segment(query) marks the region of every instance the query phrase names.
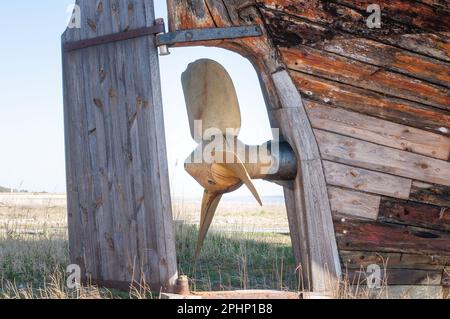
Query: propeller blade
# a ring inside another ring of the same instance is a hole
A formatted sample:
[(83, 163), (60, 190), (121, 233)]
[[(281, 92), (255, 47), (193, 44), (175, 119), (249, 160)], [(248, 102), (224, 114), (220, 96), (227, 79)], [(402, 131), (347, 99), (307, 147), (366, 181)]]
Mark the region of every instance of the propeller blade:
[(203, 243), (209, 229), (218, 206), (220, 201), (222, 197), (222, 194), (214, 193), (209, 192), (205, 190), (202, 202), (201, 212), (201, 216), (200, 229), (196, 249), (195, 260), (197, 260), (200, 254)]
[[(233, 133), (228, 135), (238, 136), (241, 125), (241, 117), (239, 104), (235, 88), (232, 80), (230, 76), (223, 66), (213, 60), (205, 59), (201, 59), (189, 65), (187, 69), (182, 75), (182, 82), (190, 125), (191, 133), (194, 140), (199, 143), (204, 139), (208, 140), (211, 136), (204, 136), (206, 131), (212, 128), (217, 129), (221, 132), (221, 135), (226, 135), (227, 129), (233, 129)], [(202, 127), (196, 127), (195, 121), (202, 121)], [(219, 133), (217, 131), (211, 135)]]
[[(215, 151), (214, 157), (215, 161), (215, 165), (219, 165), (223, 167), (231, 172), (244, 183), (251, 192), (260, 205), (262, 206), (262, 201), (255, 187), (243, 162), (239, 159), (238, 155), (233, 152), (225, 151)], [(233, 159), (230, 163), (226, 163), (228, 159)]]

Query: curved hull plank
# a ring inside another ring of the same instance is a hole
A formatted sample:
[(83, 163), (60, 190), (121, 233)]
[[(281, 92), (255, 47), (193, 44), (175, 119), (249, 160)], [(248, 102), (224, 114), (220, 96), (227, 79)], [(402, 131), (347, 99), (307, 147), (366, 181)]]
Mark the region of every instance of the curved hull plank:
[[(260, 24), (265, 34), (259, 38), (217, 41), (190, 44), (223, 47), (240, 53), (253, 63), (260, 77), (272, 126), (278, 127), (299, 154), (302, 171), (323, 170), (323, 174), (307, 183), (304, 177), (296, 180), (294, 187), (285, 190), (295, 255), (299, 263), (311, 257), (305, 255), (304, 250), (314, 251), (311, 232), (313, 219), (308, 213), (298, 214), (299, 210), (305, 210), (298, 195), (308, 198), (307, 187), (318, 187), (316, 195), (325, 189), (329, 202), (318, 206), (325, 221), (320, 227), (326, 228), (327, 204), (331, 207), (335, 231), (324, 231), (321, 235), (335, 234), (342, 268), (354, 279), (360, 268), (375, 263), (388, 267), (385, 275), (388, 283), (394, 285), (448, 285), (448, 268), (450, 264), (450, 44), (450, 6), (448, 1), (423, 0), (419, 1), (380, 1), (382, 24), (381, 28), (368, 29), (366, 22), (370, 14), (366, 10), (371, 1), (341, 0), (326, 1), (322, 0), (208, 0), (202, 1), (168, 0), (171, 31), (195, 28), (220, 27)], [(284, 69), (289, 74), (287, 83), (293, 83), (303, 99), (292, 108), (285, 108), (294, 101), (283, 101), (284, 95), (277, 79)], [(320, 162), (309, 168), (303, 160), (315, 160), (304, 156), (308, 153), (308, 146), (299, 144), (302, 138), (307, 140), (310, 129), (316, 142), (311, 147), (317, 146)], [(308, 122), (294, 121), (290, 115), (303, 111)], [(305, 272), (311, 276), (315, 269)]]

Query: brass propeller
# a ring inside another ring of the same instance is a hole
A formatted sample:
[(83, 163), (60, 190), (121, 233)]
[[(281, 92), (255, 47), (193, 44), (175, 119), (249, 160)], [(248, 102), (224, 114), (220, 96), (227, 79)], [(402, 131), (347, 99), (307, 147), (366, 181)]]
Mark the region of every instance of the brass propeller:
[[(186, 103), (192, 137), (199, 145), (199, 149), (192, 154), (185, 164), (186, 170), (203, 186), (205, 190), (202, 202), (200, 229), (197, 245), (196, 260), (199, 256), (203, 243), (223, 194), (235, 191), (243, 185), (247, 186), (260, 205), (262, 205), (260, 197), (252, 181), (246, 166), (239, 157), (236, 148), (229, 145), (239, 145), (238, 137), (241, 126), (241, 113), (235, 88), (229, 73), (218, 63), (208, 59), (203, 59), (190, 64), (182, 76), (182, 82)], [(220, 146), (213, 149), (207, 154), (208, 160), (203, 157), (203, 150), (213, 143)], [(201, 161), (193, 161), (194, 155), (200, 153)], [(222, 143), (217, 143), (217, 137), (224, 139)]]

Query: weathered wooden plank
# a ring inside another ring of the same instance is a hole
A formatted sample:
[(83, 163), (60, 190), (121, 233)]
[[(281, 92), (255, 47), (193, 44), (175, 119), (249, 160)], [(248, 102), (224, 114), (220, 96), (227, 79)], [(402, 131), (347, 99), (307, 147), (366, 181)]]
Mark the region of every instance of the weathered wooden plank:
[(427, 4), (434, 7), (442, 10), (449, 11), (450, 9), (450, 1), (448, 0), (418, 0), (419, 2)]
[(381, 197), (368, 194), (335, 187), (328, 187), (328, 192), (332, 211), (335, 217), (350, 217), (353, 219), (358, 219), (377, 220), (380, 206)]
[[(381, 0), (376, 3), (381, 7), (382, 18), (385, 22), (391, 20), (395, 21), (421, 29), (433, 32), (448, 32), (450, 29), (450, 19), (447, 13), (416, 1), (392, 0)], [(334, 2), (345, 5), (358, 10), (361, 12), (366, 12), (367, 8), (372, 2), (369, 0), (333, 0)]]
[(429, 158), (424, 156), (402, 151), (359, 140), (319, 130), (315, 130), (315, 134), (318, 141), (323, 159), (349, 165), (377, 171), (431, 183), (450, 186), (450, 163), (445, 161)]
[(441, 135), (399, 124), (394, 123), (354, 112), (317, 103), (311, 101), (307, 103), (307, 111), (313, 127), (348, 136), (406, 151), (444, 160), (448, 160), (450, 153), (450, 138)]
[[(177, 276), (177, 267), (172, 222), (161, 98), (157, 49), (154, 44), (154, 35), (105, 45), (101, 45), (63, 54), (64, 70), (64, 91), (68, 177), (68, 204), (70, 229), (71, 259), (85, 270), (82, 276), (95, 282), (113, 283), (126, 285), (146, 283), (154, 289), (171, 289)], [(154, 9), (152, 0), (131, 0), (127, 2), (77, 0), (84, 17), (81, 29), (68, 29), (62, 37), (63, 43), (154, 25)]]
[[(381, 280), (384, 285), (413, 285), (436, 286), (441, 284), (442, 276), (442, 270), (427, 270), (405, 269), (381, 269)], [(356, 285), (367, 285), (369, 277), (369, 275), (364, 269), (348, 269), (348, 279), (351, 284)]]
[(427, 204), (416, 203), (391, 199), (387, 198), (382, 198), (379, 216), (379, 220), (385, 222), (390, 222), (427, 228), (444, 230), (449, 231), (450, 229), (450, 209), (434, 206)]
[(347, 188), (359, 191), (404, 199), (409, 199), (412, 181), (411, 180), (395, 176), (367, 170), (327, 161), (323, 161), (327, 183), (330, 185)]
[(391, 70), (407, 75), (413, 78), (419, 79), (443, 86), (448, 88), (450, 85), (450, 65), (444, 62), (398, 48), (394, 46), (367, 39), (354, 37), (354, 38), (343, 38), (334, 39), (324, 42), (320, 42), (313, 44), (314, 48), (337, 54), (352, 59), (370, 64), (384, 69)]
[(445, 109), (450, 109), (450, 97), (448, 89), (444, 88), (415, 79), (374, 66), (334, 54), (325, 52), (302, 45), (299, 45), (294, 48), (280, 48), (282, 57), (289, 69), (313, 75), (323, 77), (327, 79), (343, 83), (384, 94), (409, 100)]
[(439, 255), (442, 256), (450, 256), (449, 246), (450, 248), (450, 234), (447, 232), (430, 230), (426, 229), (393, 224), (388, 224), (377, 222), (346, 220), (335, 220), (335, 228), (339, 246), (341, 250), (373, 251), (384, 252)]
[(383, 296), (388, 299), (436, 299), (440, 300), (444, 298), (445, 300), (445, 291), (441, 285), (437, 286), (425, 286), (403, 285), (398, 285), (394, 286), (389, 286), (385, 288), (385, 292), (382, 293)]
[(450, 267), (445, 267), (443, 271), (442, 280), (442, 285), (446, 286), (450, 286)]
[(276, 45), (289, 46), (295, 46), (299, 44), (313, 45), (314, 43), (323, 42), (337, 38), (359, 37), (370, 39), (402, 48), (407, 50), (450, 62), (449, 43), (437, 30), (426, 32), (422, 29), (392, 20), (384, 21), (382, 29), (368, 28), (366, 23), (369, 14), (354, 9), (324, 0), (316, 0), (312, 1), (306, 0), (299, 1), (291, 0), (278, 1), (274, 0), (258, 0), (258, 4), (267, 24), (270, 33)]
[(353, 269), (367, 268), (370, 265), (375, 264), (379, 265), (382, 269), (386, 268), (391, 269), (410, 269), (433, 270), (439, 270), (441, 271), (450, 260), (450, 256), (422, 255), (409, 254), (380, 252), (362, 251), (353, 251), (341, 250), (340, 255), (343, 263), (346, 268)]
[(390, 121), (424, 130), (432, 131), (435, 133), (450, 136), (450, 116), (447, 111), (429, 107), (419, 104), (400, 99), (387, 97), (383, 95), (347, 85), (327, 80), (295, 71), (291, 71), (291, 75), (305, 100), (305, 104), (308, 105), (308, 99), (322, 104), (326, 104), (340, 107)]
[(410, 200), (415, 201), (422, 202), (430, 204), (450, 208), (450, 188), (446, 186), (428, 184), (422, 182), (414, 181), (412, 185), (411, 191)]
[(300, 173), (294, 183), (294, 191), (297, 223), (300, 227), (300, 231), (306, 238), (308, 256), (303, 260), (302, 264), (307, 263), (304, 270), (308, 271), (305, 276), (315, 292), (324, 291), (329, 291), (335, 283), (336, 279), (340, 277), (341, 273), (339, 258), (335, 237), (330, 206), (327, 194), (327, 188), (318, 146), (304, 108), (300, 94), (286, 71), (280, 71), (272, 75), (283, 108), (274, 112), (274, 117), (278, 119), (278, 123), (284, 123), (280, 129), (298, 156)]

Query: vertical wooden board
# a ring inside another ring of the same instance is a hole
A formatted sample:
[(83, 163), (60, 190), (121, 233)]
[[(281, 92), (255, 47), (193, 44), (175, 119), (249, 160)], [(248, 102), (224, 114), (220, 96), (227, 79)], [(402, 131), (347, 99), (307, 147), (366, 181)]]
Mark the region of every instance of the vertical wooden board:
[(450, 186), (450, 163), (448, 162), (435, 159), (378, 145), (360, 140), (331, 133), (319, 130), (315, 130), (315, 134), (318, 140), (323, 159), (338, 162), (349, 165), (377, 171), (408, 178), (441, 185)]
[[(136, 283), (149, 285), (154, 289), (170, 289), (174, 284), (177, 272), (164, 132), (158, 57), (153, 35), (63, 53), (65, 118), (68, 190), (69, 230), (72, 261), (86, 268), (85, 276), (101, 284), (125, 287)], [(154, 9), (152, 0), (131, 0), (127, 2), (78, 0), (83, 16), (81, 29), (67, 29), (62, 38), (63, 44), (154, 25)]]
[(314, 128), (328, 131), (352, 137), (382, 145), (439, 159), (448, 160), (450, 153), (450, 138), (444, 136), (408, 126), (399, 124), (339, 108), (308, 101), (306, 108)]
[(404, 199), (408, 199), (410, 195), (412, 180), (395, 176), (358, 168), (328, 161), (323, 161), (327, 183), (330, 185), (347, 188), (355, 190), (398, 198)]
[(331, 208), (335, 217), (347, 217), (357, 219), (377, 220), (380, 205), (381, 197), (377, 196), (350, 190), (334, 187), (328, 187), (328, 192), (330, 200)]
[(283, 125), (280, 129), (299, 157), (299, 174), (294, 183), (294, 192), (296, 211), (296, 217), (298, 221), (299, 233), (306, 237), (307, 252), (308, 256), (302, 262), (308, 264), (304, 271), (304, 278), (307, 278), (309, 286), (313, 291), (330, 291), (341, 273), (339, 258), (336, 242), (324, 173), (317, 144), (301, 98), (289, 75), (286, 71), (280, 71), (272, 75), (283, 109), (274, 111), (274, 117)]

